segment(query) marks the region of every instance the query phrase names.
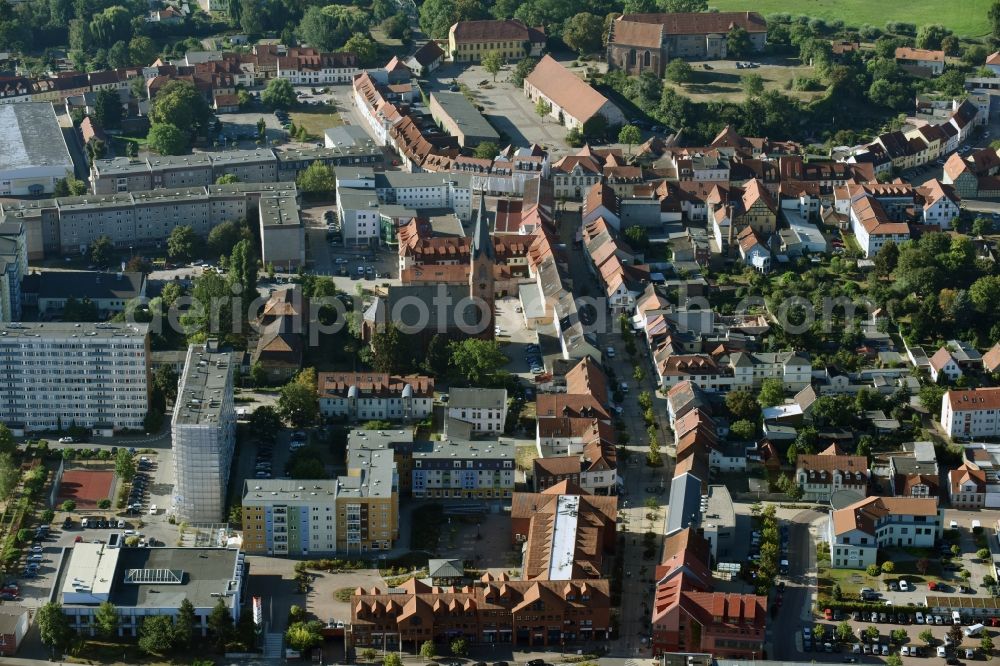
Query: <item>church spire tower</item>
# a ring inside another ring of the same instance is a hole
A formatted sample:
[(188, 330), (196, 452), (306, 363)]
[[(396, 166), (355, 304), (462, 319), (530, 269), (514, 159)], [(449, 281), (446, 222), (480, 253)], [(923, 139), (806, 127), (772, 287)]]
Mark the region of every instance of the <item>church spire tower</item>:
[(485, 192), (480, 192), (480, 198), (470, 250), (470, 267), (469, 276), (470, 298), (485, 303), (485, 307), (488, 324), (483, 332), (484, 336), (492, 338), (494, 334), (495, 323), (494, 280), (494, 268), (496, 261), (494, 244), (490, 234), (485, 203)]

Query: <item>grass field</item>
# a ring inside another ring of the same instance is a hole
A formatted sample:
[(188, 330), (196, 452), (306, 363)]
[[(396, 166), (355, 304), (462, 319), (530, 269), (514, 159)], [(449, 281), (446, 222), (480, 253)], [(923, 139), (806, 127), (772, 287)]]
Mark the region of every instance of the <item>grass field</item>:
[(944, 5), (938, 0), (918, 0), (879, 2), (868, 0), (709, 0), (709, 5), (721, 11), (755, 11), (765, 15), (773, 13), (786, 13), (830, 20), (841, 19), (848, 25), (859, 26), (867, 24), (882, 28), (889, 21), (906, 22), (918, 25), (935, 23), (943, 25), (962, 37), (981, 37), (989, 31), (987, 12), (992, 0), (962, 0)]
[(297, 127), (304, 126), (309, 134), (316, 139), (322, 140), (324, 130), (344, 124), (340, 114), (332, 107), (306, 107), (301, 110), (290, 111), (290, 120)]
[[(697, 102), (721, 101), (740, 102), (745, 98), (741, 84), (741, 76), (752, 73), (760, 75), (764, 80), (766, 89), (777, 89), (789, 96), (806, 102), (823, 95), (826, 91), (801, 91), (791, 90), (786, 87), (788, 82), (798, 77), (815, 77), (816, 73), (813, 67), (802, 65), (798, 59), (774, 58), (766, 58), (761, 61), (762, 66), (748, 70), (737, 70), (735, 61), (692, 61), (693, 80), (685, 85), (669, 84), (686, 96)], [(706, 64), (712, 69), (705, 69)]]

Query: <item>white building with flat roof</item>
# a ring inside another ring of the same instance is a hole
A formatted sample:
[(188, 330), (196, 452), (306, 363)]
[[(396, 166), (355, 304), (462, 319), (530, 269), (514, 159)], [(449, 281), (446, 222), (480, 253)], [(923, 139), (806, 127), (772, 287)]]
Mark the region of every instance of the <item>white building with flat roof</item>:
[(39, 323), (8, 323), (0, 326), (0, 421), (17, 431), (59, 430), (73, 425), (104, 430), (143, 429), (148, 406), (149, 362), (148, 324), (43, 322)]
[(220, 522), (224, 515), (225, 497), (234, 450), (236, 421), (233, 397), (233, 354), (217, 351), (216, 343), (211, 340), (204, 345), (191, 345), (188, 350), (184, 371), (181, 377), (172, 419), (172, 436), (175, 479), (174, 493), (177, 514), (184, 520), (190, 522)]
[(53, 104), (49, 102), (22, 102), (24, 103), (0, 105), (0, 196), (35, 196), (54, 192), (56, 181), (72, 175), (75, 169), (62, 131), (58, 123)]

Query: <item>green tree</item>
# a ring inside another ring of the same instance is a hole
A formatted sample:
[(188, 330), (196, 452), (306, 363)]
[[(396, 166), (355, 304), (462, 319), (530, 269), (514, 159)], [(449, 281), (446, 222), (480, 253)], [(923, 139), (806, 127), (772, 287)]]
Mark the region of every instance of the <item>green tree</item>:
[(980, 647), (982, 651), (988, 658), (992, 656), (992, 654), (994, 647), (992, 639), (989, 634), (988, 630), (983, 630), (982, 635)]
[(551, 113), (552, 109), (552, 105), (540, 96), (536, 102), (535, 109), (536, 114), (542, 117), (546, 117)]
[(393, 652), (387, 652), (383, 658), (383, 666), (403, 666), (403, 663), (399, 653)]
[(892, 574), (895, 569), (895, 564), (891, 561), (886, 561), (881, 564), (880, 570), (884, 574)]
[(102, 235), (93, 242), (90, 249), (90, 253), (91, 261), (100, 268), (106, 268), (112, 263), (114, 247), (112, 240), (107, 235)]
[(321, 194), (330, 193), (334, 191), (336, 184), (335, 177), (332, 169), (328, 166), (316, 160), (300, 173), (297, 179), (297, 185), (300, 190), (308, 194)]
[(849, 641), (853, 636), (853, 629), (848, 621), (844, 620), (837, 625), (836, 632), (837, 639), (843, 642)]
[(491, 74), (494, 82), (503, 65), (503, 57), (500, 51), (495, 50), (491, 50), (482, 55), (481, 63), (485, 71)]
[(378, 58), (378, 44), (366, 34), (360, 33), (356, 33), (349, 38), (342, 49), (343, 51), (353, 53), (357, 56), (359, 63), (362, 67), (374, 65)]
[(481, 159), (489, 159), (491, 160), (497, 156), (499, 152), (499, 150), (495, 142), (485, 141), (476, 146), (474, 153), (474, 157)]
[(479, 0), (426, 0), (420, 5), (419, 16), (419, 24), (422, 30), (428, 37), (438, 39), (447, 38), (450, 27), (460, 21), (484, 19), (489, 17), (489, 13), (484, 3)]
[(746, 420), (739, 420), (731, 424), (730, 429), (731, 434), (737, 439), (742, 441), (753, 440), (756, 434), (757, 428), (753, 422)]
[(752, 393), (746, 389), (727, 392), (725, 399), (726, 406), (733, 418), (743, 420), (756, 421), (760, 413), (760, 407)]
[(233, 622), (231, 613), (223, 599), (220, 598), (209, 615), (207, 623), (218, 648), (224, 648), (232, 633), (233, 629)]
[(279, 413), (293, 425), (299, 427), (309, 425), (315, 421), (319, 413), (317, 387), (317, 376), (314, 368), (306, 368), (301, 371), (287, 384), (280, 391), (277, 405)]
[[(245, 235), (243, 226), (235, 221), (225, 221), (212, 228), (207, 240), (208, 248), (211, 253), (216, 256), (222, 255), (231, 250)], [(228, 174), (219, 178), (220, 180), (229, 176)]]
[(662, 465), (659, 440), (654, 429), (654, 431), (649, 433), (649, 441), (647, 455), (647, 464), (654, 467)]
[[(887, 666), (902, 666), (903, 662), (901, 656), (897, 653), (890, 653), (884, 660), (884, 664)], [(896, 630), (892, 633), (894, 633), (900, 630)]]
[(363, 660), (369, 663), (373, 662), (377, 656), (377, 652), (375, 649), (368, 647), (361, 650), (360, 654)]
[(162, 155), (182, 155), (188, 152), (190, 145), (190, 140), (188, 135), (176, 126), (168, 123), (160, 123), (154, 122), (151, 126), (147, 138), (147, 144), (150, 149)]
[(258, 276), (258, 260), (253, 244), (250, 239), (243, 238), (234, 246), (229, 261), (229, 282), (234, 291), (238, 285), (243, 304), (247, 305), (258, 296), (257, 288)]
[(151, 64), (156, 57), (157, 51), (155, 44), (151, 38), (143, 35), (139, 35), (132, 38), (129, 43), (129, 56), (132, 64), (147, 66)]
[(690, 64), (686, 61), (679, 58), (675, 58), (668, 63), (665, 72), (666, 78), (670, 81), (679, 84), (685, 84), (691, 81), (693, 77), (693, 70)]
[(192, 226), (188, 225), (181, 225), (173, 228), (169, 236), (167, 242), (167, 250), (168, 254), (171, 258), (181, 262), (188, 262), (194, 257), (199, 240)]
[(291, 648), (298, 651), (306, 651), (321, 644), (324, 638), (320, 632), (322, 626), (319, 622), (313, 621), (309, 622), (301, 621), (290, 625), (286, 632), (285, 637), (286, 641)]
[(408, 15), (404, 12), (400, 11), (384, 20), (381, 26), (383, 31), (392, 39), (399, 39), (405, 42), (411, 41), (412, 33)]
[(469, 647), (468, 641), (464, 638), (455, 638), (450, 645), (452, 655), (459, 657), (468, 657)]
[(992, 233), (993, 224), (990, 218), (979, 216), (973, 222), (971, 229), (972, 236), (979, 237)]
[(60, 504), (60, 509), (65, 512), (70, 512), (74, 511), (76, 507), (76, 503), (72, 500), (65, 500)]
[(451, 370), (455, 378), (466, 382), (472, 386), (489, 386), (496, 376), (499, 370), (509, 361), (496, 341), (473, 338), (468, 338), (450, 343), (449, 348), (451, 355)]
[(960, 625), (952, 625), (947, 632), (948, 637), (952, 640), (952, 645), (957, 649), (962, 643), (964, 638), (964, 634)]
[(934, 635), (929, 629), (925, 629), (919, 633), (918, 638), (928, 645), (932, 645), (934, 641)]
[(753, 48), (749, 35), (743, 27), (739, 26), (734, 26), (729, 31), (726, 38), (727, 48), (727, 57), (734, 59), (742, 58), (747, 56), (752, 52)]
[(167, 655), (173, 648), (173, 623), (171, 615), (157, 615), (145, 617), (140, 626), (138, 645), (146, 654)]
[(123, 116), (121, 99), (117, 90), (109, 89), (101, 89), (96, 94), (94, 120), (99, 126), (105, 129), (117, 129), (121, 126), (122, 114)]
[(888, 277), (896, 268), (899, 258), (899, 249), (894, 241), (888, 240), (879, 250), (876, 255), (874, 261), (876, 274), (883, 277)]
[(136, 471), (134, 456), (124, 447), (120, 447), (116, 455), (115, 464), (115, 472), (117, 476), (125, 482), (129, 482), (134, 478)]
[(164, 85), (156, 95), (151, 105), (150, 118), (154, 126), (161, 124), (171, 125), (177, 128), (183, 128), (190, 132), (196, 132), (207, 124), (211, 116), (211, 112), (205, 99), (199, 90), (190, 82), (182, 80), (173, 80)]
[(411, 364), (413, 357), (408, 338), (401, 333), (395, 324), (389, 323), (384, 329), (375, 333), (372, 340), (372, 365), (376, 372), (393, 374), (405, 372)]
[(189, 649), (193, 646), (196, 634), (197, 618), (193, 604), (185, 597), (181, 602), (174, 624), (173, 629), (172, 643), (179, 648)]
[(919, 27), (916, 38), (916, 46), (921, 49), (938, 50), (942, 48), (942, 41), (951, 34), (951, 31), (940, 25), (936, 24), (925, 24)]
[(763, 77), (755, 73), (741, 75), (741, 86), (746, 97), (759, 97), (763, 94), (765, 89)]
[(585, 55), (599, 51), (602, 47), (603, 23), (603, 18), (589, 12), (580, 12), (571, 17), (564, 25), (562, 34), (563, 42), (580, 55)]
[(54, 602), (48, 602), (38, 608), (35, 618), (38, 626), (41, 642), (54, 651), (61, 651), (68, 647), (74, 633), (60, 603)]
[(871, 564), (866, 568), (866, 572), (868, 576), (872, 577), (876, 577), (881, 574), (881, 570), (878, 564)]
[(359, 8), (351, 6), (331, 4), (323, 7), (312, 6), (306, 10), (299, 25), (298, 31), (303, 40), (312, 46), (324, 51), (333, 51), (344, 45), (353, 34), (366, 33), (370, 16)]
[[(238, 177), (234, 174), (228, 173), (220, 176), (216, 179), (215, 184), (218, 185), (222, 185), (235, 184), (240, 182)], [(229, 224), (233, 224), (230, 221)]]
[(438, 377), (446, 375), (449, 369), (450, 356), (449, 343), (447, 338), (436, 333), (430, 340), (424, 359), (420, 365), (429, 375)]
[(794, 466), (796, 465), (798, 456), (800, 453), (799, 447), (794, 440), (789, 446), (786, 452), (786, 457), (788, 464)]
[(242, 31), (252, 38), (260, 35), (263, 31), (263, 21), (260, 6), (255, 0), (240, 0), (240, 19), (239, 23)]
[(281, 418), (277, 410), (272, 405), (263, 405), (256, 408), (251, 414), (249, 418), (250, 431), (256, 436), (265, 441), (273, 441), (276, 437), (282, 426)]
[(783, 383), (780, 379), (772, 378), (768, 378), (763, 380), (760, 391), (757, 398), (760, 406), (765, 408), (782, 404), (784, 400), (784, 388)]
[(976, 551), (976, 557), (981, 561), (987, 561), (990, 557), (990, 550), (987, 548), (982, 548)]
[(98, 607), (94, 615), (94, 621), (99, 635), (106, 639), (110, 639), (117, 635), (119, 624), (119, 616), (116, 608), (112, 602), (108, 601), (104, 601)]
[(433, 659), (436, 653), (435, 643), (429, 639), (421, 644), (420, 651), (420, 656), (425, 659), (429, 660)]
[(510, 77), (511, 83), (518, 89), (522, 88), (524, 79), (531, 73), (537, 64), (538, 60), (534, 58), (527, 57), (520, 60), (514, 67)]
[(997, 309), (997, 304), (1000, 303), (1000, 276), (991, 275), (978, 278), (971, 286), (969, 290), (969, 295), (976, 310), (995, 318), (1000, 314), (1000, 310)]
[(631, 154), (632, 146), (640, 142), (641, 140), (641, 132), (635, 125), (627, 124), (628, 125), (623, 125), (619, 131), (618, 138), (619, 142), (627, 145), (629, 154)]
[(708, 0), (658, 0), (663, 12), (672, 13), (686, 13), (703, 12), (708, 11)]
[(287, 109), (293, 106), (296, 101), (296, 97), (295, 92), (291, 84), (287, 79), (279, 78), (275, 78), (270, 80), (266, 88), (261, 95), (261, 101), (266, 105), (272, 108), (279, 109)]

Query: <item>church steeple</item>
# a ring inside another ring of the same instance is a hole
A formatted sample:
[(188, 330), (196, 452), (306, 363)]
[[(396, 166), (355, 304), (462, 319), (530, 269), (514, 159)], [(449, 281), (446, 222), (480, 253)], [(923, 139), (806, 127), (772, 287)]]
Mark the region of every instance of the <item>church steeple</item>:
[(469, 276), (470, 298), (483, 302), (488, 325), (483, 332), (483, 336), (494, 337), (494, 295), (495, 291), (494, 282), (494, 269), (496, 261), (494, 243), (490, 234), (485, 202), (485, 192), (481, 192), (471, 244), (470, 253), (470, 267)]

